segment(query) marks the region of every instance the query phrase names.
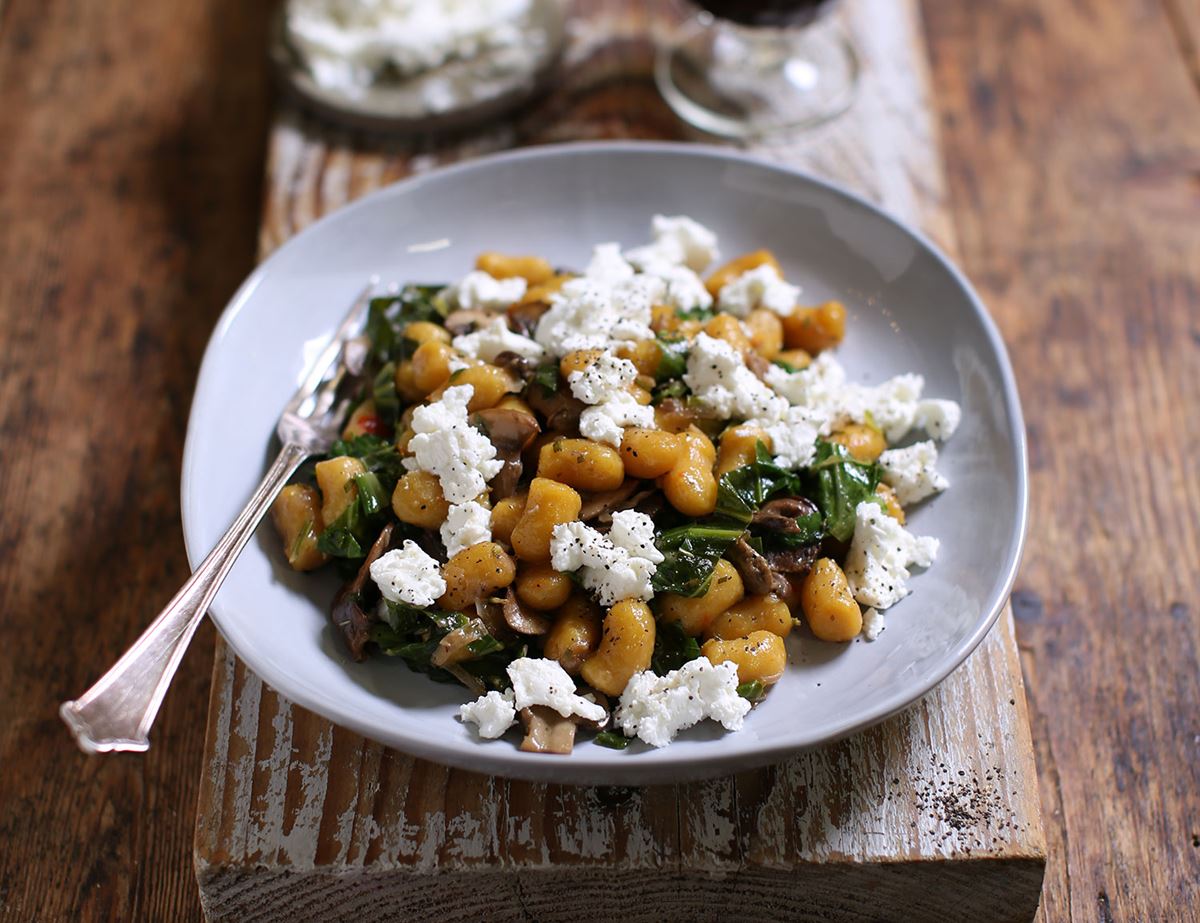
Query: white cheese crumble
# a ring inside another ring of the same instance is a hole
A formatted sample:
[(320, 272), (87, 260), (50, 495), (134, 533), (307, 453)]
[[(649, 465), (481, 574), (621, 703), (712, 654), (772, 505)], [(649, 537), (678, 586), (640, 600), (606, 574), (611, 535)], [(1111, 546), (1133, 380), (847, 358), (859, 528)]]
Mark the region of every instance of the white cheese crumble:
[(961, 409), (955, 401), (943, 399), (929, 399), (918, 402), (914, 422), (914, 426), (923, 430), (932, 438), (941, 441), (946, 441), (955, 433), (961, 419)]
[(609, 606), (625, 598), (651, 599), (654, 594), (651, 582), (657, 566), (664, 558), (654, 543), (654, 523), (648, 515), (632, 510), (613, 512), (611, 531), (605, 535), (579, 521), (556, 525), (551, 539), (551, 564), (560, 573), (580, 571), (585, 588), (594, 593), (602, 605)]
[(401, 548), (388, 551), (370, 565), (369, 574), (378, 587), (384, 599), (397, 603), (405, 603), (419, 607), (429, 607), (446, 592), (446, 583), (441, 575), (438, 562), (426, 553), (412, 540), (406, 540)]
[(899, 522), (883, 511), (877, 503), (867, 499), (856, 506), (856, 523), (844, 570), (854, 597), (860, 604), (878, 609), (887, 609), (909, 593), (910, 566), (928, 567), (937, 556), (939, 541), (932, 537), (918, 537), (907, 531)]
[(863, 613), (862, 620), (863, 624), (862, 631), (862, 636), (868, 641), (875, 641), (884, 629), (884, 616), (874, 608), (869, 608)]
[(445, 520), (440, 527), (440, 536), (449, 558), (468, 547), (491, 540), (491, 510), (476, 501), (472, 500), (465, 503), (451, 506)]
[(786, 468), (803, 468), (811, 464), (815, 456), (817, 438), (825, 421), (819, 414), (813, 414), (807, 407), (789, 407), (780, 420), (759, 420), (754, 422), (760, 425), (771, 441), (771, 447), (774, 463)]
[(614, 284), (632, 278), (635, 274), (635, 268), (625, 260), (620, 251), (620, 244), (613, 242), (597, 244), (593, 249), (593, 254), (584, 274), (587, 278), (608, 284)]
[(626, 427), (635, 427), (645, 429), (657, 428), (653, 406), (639, 404), (631, 394), (625, 394), (598, 405), (586, 408), (581, 414), (579, 424), (580, 434), (585, 438), (617, 448), (621, 445)]
[(606, 716), (605, 708), (592, 701), (575, 694), (576, 686), (574, 681), (556, 660), (524, 657), (514, 660), (507, 666), (507, 672), (512, 685), (516, 710), (537, 705), (551, 708), (563, 717), (577, 716), (590, 721), (603, 721)]
[(514, 660), (506, 668), (512, 686), (503, 693), (492, 691), (472, 702), (459, 706), (460, 719), (478, 724), (480, 737), (492, 739), (500, 737), (510, 727), (516, 723), (516, 713), (522, 709), (538, 705), (551, 708), (564, 718), (575, 716), (588, 721), (602, 722), (607, 714), (604, 708), (592, 700), (575, 694), (576, 684), (558, 662), (550, 659), (525, 657)]
[(467, 406), (475, 390), (470, 384), (447, 388), (440, 400), (417, 408), (413, 413), (411, 425), (415, 434), (408, 444), (413, 457), (403, 459), (407, 470), (426, 470), (438, 476), (445, 499), (452, 504), (463, 504), (478, 497), (503, 466), (503, 462), (496, 459), (496, 449), (488, 438), (468, 422)]
[(739, 317), (744, 317), (756, 308), (764, 308), (781, 315), (788, 315), (794, 310), (800, 293), (800, 287), (785, 282), (773, 265), (763, 264), (738, 276), (723, 286), (719, 292), (717, 302), (721, 310)]
[(883, 452), (878, 460), (883, 470), (883, 481), (892, 487), (901, 506), (906, 507), (947, 488), (950, 482), (937, 470), (938, 452), (933, 440), (926, 440), (904, 448), (891, 449)]
[(535, 333), (535, 340), (557, 358), (580, 349), (603, 348), (614, 342), (633, 341), (653, 338), (654, 334), (650, 327), (652, 305), (661, 301), (666, 285), (660, 280), (651, 276), (635, 275), (615, 282), (584, 276), (569, 280), (550, 299), (550, 307), (539, 320)]
[(491, 362), (501, 353), (507, 351), (513, 352), (525, 358), (535, 360), (541, 359), (545, 353), (543, 347), (533, 340), (510, 330), (505, 317), (501, 315), (493, 318), (488, 323), (471, 333), (459, 335), (452, 340), (452, 347), (467, 356)]
[(680, 311), (688, 311), (708, 308), (712, 305), (713, 300), (702, 279), (693, 271), (685, 266), (652, 264), (643, 271), (661, 280), (666, 286), (660, 302)]
[(478, 733), (481, 738), (494, 739), (501, 737), (516, 721), (513, 689), (504, 692), (490, 691), (473, 702), (462, 704), (459, 709), (459, 716), (465, 722), (475, 723), (478, 727)]
[(637, 370), (633, 363), (606, 352), (584, 369), (572, 372), (567, 379), (574, 396), (590, 406), (582, 412), (579, 424), (581, 436), (619, 448), (625, 426), (655, 428), (654, 410), (651, 406), (639, 404), (629, 388), (637, 377)]
[[(934, 403), (920, 401), (924, 383), (923, 377), (916, 374), (901, 374), (877, 385), (864, 385), (847, 382), (844, 368), (832, 355), (823, 352), (805, 369), (791, 374), (774, 365), (766, 374), (768, 384), (792, 404), (806, 407), (821, 418), (820, 433), (826, 434), (848, 422), (865, 423), (878, 427), (890, 444), (904, 437), (913, 427), (922, 404)], [(939, 401), (939, 410), (929, 409), (928, 414), (936, 426), (938, 412), (951, 413), (940, 405), (954, 403)]]
[(587, 404), (595, 405), (611, 399), (622, 392), (628, 394), (628, 388), (637, 379), (638, 371), (632, 362), (605, 352), (583, 369), (571, 372), (568, 381), (572, 394), (579, 400)]
[(318, 84), (351, 92), (364, 92), (388, 69), (403, 77), (412, 77), (456, 61), (478, 57), (485, 52), (528, 55), (525, 46), (540, 44), (525, 35), (533, 7), (531, 0), (430, 0), (294, 0), (286, 5), (286, 25), (289, 43), (298, 49)]
[(648, 671), (635, 674), (626, 686), (614, 715), (614, 722), (629, 736), (636, 736), (655, 747), (668, 746), (679, 731), (691, 727), (707, 717), (716, 720), (729, 731), (740, 730), (751, 707), (751, 702), (737, 694), (738, 679), (736, 666), (730, 661), (715, 665), (702, 656), (662, 677)]
[(497, 279), (484, 271), (476, 270), (471, 272), (448, 290), (447, 295), (459, 308), (469, 310), (504, 310), (519, 300), (526, 291), (527, 283), (524, 278)]
[(671, 216), (655, 215), (652, 220), (653, 243), (626, 252), (625, 258), (640, 269), (647, 271), (656, 264), (679, 265), (685, 266), (695, 272), (702, 272), (718, 255), (717, 237), (714, 232), (687, 216)]
[(702, 332), (694, 339), (688, 358), (684, 380), (693, 393), (695, 400), (710, 412), (722, 418), (758, 419), (772, 421), (782, 419), (787, 409), (787, 401), (777, 396), (747, 368), (739, 352), (728, 343)]

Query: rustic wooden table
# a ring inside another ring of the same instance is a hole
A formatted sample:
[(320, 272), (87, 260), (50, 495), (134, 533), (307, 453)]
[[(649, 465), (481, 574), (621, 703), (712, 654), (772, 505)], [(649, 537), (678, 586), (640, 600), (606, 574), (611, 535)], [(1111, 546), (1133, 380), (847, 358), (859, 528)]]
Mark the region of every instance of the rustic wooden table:
[[(180, 920), (200, 917), (190, 853), (214, 634), (203, 628), (168, 700), (148, 755), (87, 760), (73, 751), (53, 710), (111, 662), (185, 575), (176, 492), (186, 409), (203, 344), (221, 306), (254, 261), (269, 103), (264, 47), (267, 10), (223, 0), (151, 4), (0, 0), (0, 548), (0, 715), (0, 918), (15, 920)], [(1006, 0), (987, 4), (924, 3), (923, 13), (953, 226), (962, 263), (985, 295), (1010, 345), (1026, 405), (1032, 450), (1033, 526), (1013, 605), (1031, 708), (1049, 856), (1041, 913), (1044, 920), (1187, 919), (1200, 895), (1200, 614), (1198, 610), (1200, 397), (1200, 11), (1181, 0), (1079, 0), (1073, 4)], [(631, 106), (669, 132), (670, 118), (644, 81), (601, 88), (603, 135), (626, 134)]]

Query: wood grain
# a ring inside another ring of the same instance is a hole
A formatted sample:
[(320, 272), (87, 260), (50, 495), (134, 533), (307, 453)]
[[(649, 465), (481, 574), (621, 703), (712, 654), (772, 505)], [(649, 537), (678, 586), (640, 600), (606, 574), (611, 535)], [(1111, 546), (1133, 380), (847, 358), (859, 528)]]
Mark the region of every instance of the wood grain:
[(266, 68), (260, 63), (266, 12), (242, 10), (241, 3), (182, 0), (168, 4), (6, 0), (0, 23), (0, 488), (0, 917), (15, 921), (196, 919), (200, 914), (189, 854), (214, 632), (205, 628), (193, 646), (154, 732), (155, 749), (145, 757), (87, 759), (75, 749), (56, 718), (57, 703), (85, 688), (131, 642), (187, 575), (177, 506), (181, 450), (189, 401), (203, 344), (220, 309), (252, 264), (268, 103)]
[(1013, 602), (1034, 712), (1044, 809), (1050, 822), (1053, 862), (1046, 881), (1044, 920), (1194, 920), (1200, 891), (1200, 568), (1200, 412), (1200, 98), (1165, 10), (1196, 5), (1080, 0), (1074, 3), (930, 4), (926, 8), (960, 249), (967, 271), (981, 286), (1012, 350), (1030, 433), (1033, 505), (1030, 538)]
[[(1030, 920), (1038, 903), (1044, 855), (1033, 760), (1011, 620), (1007, 616), (988, 641), (953, 678), (919, 705), (869, 732), (763, 770), (697, 784), (641, 789), (575, 788), (506, 781), (420, 762), (334, 726), (280, 698), (219, 645), (197, 825), (196, 860), (202, 898), (209, 920), (281, 920), (300, 912), (327, 919), (414, 917), (425, 919), (567, 919), (577, 916), (581, 890), (592, 919), (684, 919), (734, 913), (792, 919), (877, 920), (881, 905), (902, 919)], [(581, 3), (576, 45), (563, 86), (517, 122), (460, 141), (414, 146), (343, 136), (296, 112), (286, 112), (273, 133), (261, 245), (265, 253), (327, 211), (387, 181), (446, 162), (518, 144), (561, 138), (679, 133), (655, 95), (641, 97), (652, 57), (646, 33), (669, 28), (669, 17), (649, 20), (637, 5)], [(758, 152), (841, 179), (915, 221), (952, 246), (914, 5), (861, 1), (849, 19), (869, 66), (863, 100), (853, 114), (802, 148), (777, 141)], [(613, 122), (602, 107), (614, 83), (646, 109)]]

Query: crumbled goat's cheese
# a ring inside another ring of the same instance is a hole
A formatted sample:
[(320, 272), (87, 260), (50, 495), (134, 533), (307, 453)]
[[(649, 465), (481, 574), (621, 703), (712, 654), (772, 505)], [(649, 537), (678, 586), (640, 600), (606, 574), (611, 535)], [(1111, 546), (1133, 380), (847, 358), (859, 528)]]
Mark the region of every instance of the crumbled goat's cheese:
[(856, 506), (856, 523), (844, 570), (854, 597), (860, 604), (884, 610), (908, 595), (909, 566), (929, 567), (936, 556), (940, 544), (936, 538), (914, 536), (873, 501), (865, 500)]
[(653, 338), (654, 334), (650, 327), (652, 305), (661, 301), (666, 285), (655, 277), (638, 275), (614, 282), (584, 276), (569, 280), (550, 298), (550, 307), (539, 320), (535, 333), (535, 340), (557, 358), (580, 349), (603, 348), (614, 342), (633, 341)]
[(665, 285), (665, 290), (660, 302), (682, 312), (709, 308), (714, 300), (699, 276), (692, 270), (684, 266), (654, 263), (642, 270), (647, 274), (659, 278)]
[(901, 506), (906, 507), (948, 487), (950, 482), (937, 470), (938, 452), (933, 440), (926, 440), (904, 448), (891, 449), (883, 452), (878, 460), (882, 468), (884, 482), (892, 487)]
[(803, 468), (811, 464), (815, 456), (817, 437), (822, 434), (823, 418), (818, 414), (814, 414), (806, 407), (794, 406), (787, 409), (781, 419), (755, 421), (769, 437), (774, 463), (786, 468)]
[(673, 216), (654, 215), (652, 222), (653, 243), (626, 252), (625, 259), (644, 271), (656, 264), (683, 265), (695, 272), (701, 272), (717, 257), (717, 235), (688, 216)]
[(637, 377), (637, 370), (633, 363), (606, 352), (584, 369), (572, 372), (568, 378), (568, 383), (574, 396), (590, 406), (581, 413), (579, 429), (584, 437), (616, 447), (620, 445), (625, 425), (652, 429), (655, 425), (654, 410), (651, 406), (639, 404), (629, 388)]
[(579, 521), (556, 525), (551, 539), (551, 564), (560, 574), (580, 570), (584, 587), (596, 594), (601, 605), (609, 606), (625, 598), (649, 599), (653, 597), (652, 579), (658, 564), (665, 559), (654, 543), (654, 525), (650, 517), (637, 511), (628, 510), (612, 513), (612, 529), (605, 535)]
[(946, 441), (953, 435), (961, 419), (961, 409), (955, 401), (944, 399), (929, 399), (920, 401), (917, 406), (914, 422), (914, 426), (921, 429), (932, 438), (941, 441)]
[(502, 314), (493, 318), (489, 322), (473, 332), (455, 337), (451, 343), (454, 348), (465, 355), (491, 363), (500, 353), (508, 351), (529, 359), (536, 360), (544, 357), (545, 351), (541, 345), (529, 338), (510, 330), (506, 319)]
[(719, 292), (717, 302), (721, 310), (742, 318), (755, 308), (764, 308), (781, 315), (790, 314), (795, 308), (801, 289), (784, 281), (773, 265), (763, 264), (736, 277), (722, 287)]
[(775, 394), (747, 368), (739, 352), (731, 344), (702, 332), (694, 340), (688, 358), (684, 381), (692, 391), (696, 402), (710, 412), (721, 418), (736, 418), (772, 421), (782, 419), (787, 409), (787, 401)]
[(584, 272), (585, 277), (608, 284), (614, 284), (632, 278), (635, 274), (635, 268), (627, 262), (621, 254), (619, 243), (603, 243), (596, 245), (593, 249), (593, 254), (589, 263)]
[(577, 716), (590, 721), (603, 721), (607, 714), (604, 708), (593, 701), (575, 694), (576, 686), (574, 681), (556, 660), (524, 657), (513, 661), (506, 667), (514, 695), (514, 703), (517, 710), (537, 705), (551, 708), (563, 717)]
[(456, 284), (450, 287), (447, 294), (459, 308), (469, 310), (503, 310), (520, 300), (526, 291), (527, 283), (524, 278), (516, 277), (505, 279), (497, 279), (484, 271), (476, 270), (469, 273)]
[(866, 423), (878, 427), (889, 443), (899, 440), (912, 429), (917, 417), (924, 381), (921, 375), (903, 373), (877, 385), (864, 385), (847, 382), (844, 367), (831, 355), (823, 352), (805, 369), (792, 374), (775, 365), (765, 373), (767, 381), (776, 392), (784, 396), (791, 404), (808, 408), (821, 419), (820, 432), (824, 435), (849, 422)]
[(410, 426), (415, 434), (408, 444), (413, 456), (403, 460), (407, 470), (428, 470), (439, 477), (444, 497), (451, 504), (465, 503), (478, 497), (503, 466), (503, 462), (496, 459), (496, 449), (489, 439), (469, 423), (467, 406), (474, 392), (473, 386), (468, 384), (447, 388), (440, 400), (415, 408)]
[(426, 74), (451, 62), (498, 59), (492, 70), (514, 57), (527, 60), (546, 43), (529, 25), (535, 5), (529, 0), (473, 0), (469, 4), (454, 0), (376, 0), (368, 3), (343, 0), (294, 0), (286, 5), (285, 23), (289, 46), (297, 50), (318, 85), (353, 95), (363, 94), (383, 75), (391, 73), (407, 78)]
[(581, 414), (579, 424), (580, 434), (585, 438), (617, 448), (622, 444), (625, 426), (646, 429), (655, 428), (656, 422), (653, 406), (639, 404), (631, 394), (625, 393), (598, 405), (586, 408)]
[(714, 666), (707, 658), (700, 657), (661, 677), (647, 671), (635, 674), (626, 686), (614, 715), (614, 722), (629, 736), (635, 735), (655, 747), (667, 746), (679, 732), (706, 718), (717, 720), (729, 731), (740, 730), (751, 707), (751, 702), (737, 694), (738, 678), (736, 666), (730, 660)]
[(459, 716), (465, 722), (471, 722), (477, 725), (480, 738), (493, 739), (501, 737), (516, 721), (513, 689), (504, 692), (490, 691), (473, 702), (462, 704), (459, 709)]
[(491, 540), (491, 510), (476, 501), (472, 500), (466, 503), (451, 505), (445, 520), (440, 527), (440, 536), (445, 547), (448, 558), (471, 546)]
[(478, 724), (480, 738), (498, 738), (516, 722), (517, 712), (527, 707), (544, 706), (552, 709), (565, 718), (575, 716), (592, 722), (601, 722), (607, 717), (607, 711), (593, 700), (575, 694), (576, 684), (556, 660), (524, 657), (511, 661), (506, 670), (512, 686), (503, 693), (492, 691), (472, 702), (462, 705), (459, 710), (460, 719)]
[(606, 351), (581, 370), (572, 371), (568, 377), (568, 383), (574, 397), (587, 404), (595, 405), (610, 399), (615, 395), (622, 392), (628, 393), (628, 388), (636, 379), (638, 375), (637, 369), (631, 361), (618, 357)]
[(369, 574), (386, 600), (397, 603), (405, 603), (419, 607), (429, 607), (446, 592), (446, 583), (441, 575), (438, 562), (411, 540), (406, 540), (401, 548), (388, 551), (370, 565)]
[(875, 641), (884, 629), (884, 616), (874, 608), (869, 608), (863, 613), (862, 620), (862, 636), (868, 641)]

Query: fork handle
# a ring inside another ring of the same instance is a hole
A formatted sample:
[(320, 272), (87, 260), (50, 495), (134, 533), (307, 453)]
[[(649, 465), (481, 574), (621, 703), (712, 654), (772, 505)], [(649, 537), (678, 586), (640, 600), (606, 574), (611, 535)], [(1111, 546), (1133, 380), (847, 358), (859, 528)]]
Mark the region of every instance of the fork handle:
[(59, 711), (79, 746), (87, 753), (118, 751), (145, 751), (149, 746), (147, 735), (190, 640), (232, 566), (279, 490), (309, 454), (309, 450), (295, 443), (287, 443), (281, 451), (253, 495), (232, 525), (171, 601), (111, 669), (78, 699), (63, 703)]

